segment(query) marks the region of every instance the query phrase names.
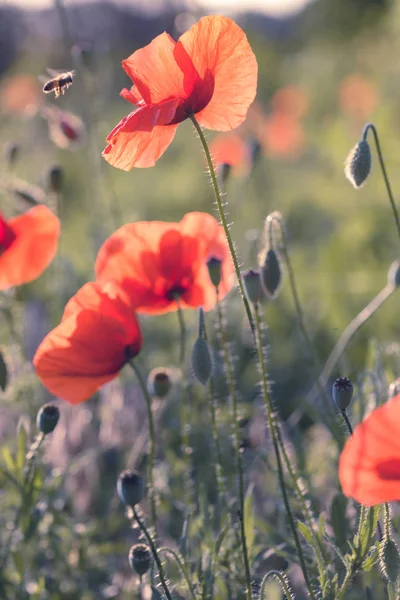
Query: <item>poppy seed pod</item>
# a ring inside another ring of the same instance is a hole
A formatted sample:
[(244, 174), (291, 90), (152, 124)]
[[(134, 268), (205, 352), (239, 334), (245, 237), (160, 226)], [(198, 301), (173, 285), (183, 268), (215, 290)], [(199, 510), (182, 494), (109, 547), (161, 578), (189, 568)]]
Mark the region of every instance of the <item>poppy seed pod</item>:
[(206, 385), (212, 373), (212, 360), (210, 348), (208, 342), (203, 337), (199, 336), (195, 342), (192, 351), (192, 364), (193, 372), (196, 378), (202, 385)]
[(142, 500), (144, 496), (144, 481), (142, 476), (138, 472), (130, 470), (124, 470), (118, 478), (117, 487), (118, 494), (122, 502), (128, 506), (134, 506)]
[(360, 188), (365, 182), (371, 170), (371, 152), (369, 144), (366, 140), (361, 140), (350, 152), (345, 162), (345, 175), (346, 177), (356, 189)]
[(252, 269), (250, 269), (243, 274), (243, 280), (246, 292), (249, 299), (253, 304), (258, 304), (262, 299), (264, 295), (262, 287), (260, 273)]
[(353, 393), (353, 385), (350, 379), (346, 377), (339, 377), (334, 381), (332, 389), (332, 394), (334, 401), (338, 408), (342, 411), (346, 411), (350, 404), (352, 399)]
[(148, 377), (147, 383), (147, 387), (150, 395), (155, 396), (160, 398), (164, 398), (169, 392), (172, 386), (172, 383), (170, 373), (168, 369), (162, 367), (160, 368), (156, 368), (151, 370)]
[(63, 183), (63, 171), (61, 167), (56, 165), (49, 169), (48, 176), (48, 183), (49, 189), (53, 192), (58, 193), (62, 191)]
[(152, 562), (152, 556), (150, 550), (146, 544), (140, 543), (131, 547), (129, 554), (129, 563), (133, 571), (134, 571), (141, 577), (149, 570)]
[(400, 286), (400, 262), (396, 259), (391, 265), (388, 272), (388, 283), (396, 287)]
[(260, 270), (261, 274), (261, 281), (266, 297), (272, 300), (277, 297), (282, 278), (282, 271), (280, 261), (277, 252), (271, 248), (266, 253), (265, 258)]
[(398, 550), (395, 542), (390, 539), (385, 540), (387, 541), (382, 541), (380, 547), (380, 559), (381, 567), (385, 575), (390, 582), (395, 582), (397, 578), (400, 573), (400, 558)]
[(50, 403), (44, 405), (39, 411), (37, 415), (36, 422), (38, 430), (45, 435), (53, 432), (59, 420), (60, 414), (59, 408), (55, 405)]
[(210, 279), (213, 285), (217, 288), (219, 287), (221, 280), (221, 271), (222, 261), (212, 256), (207, 262), (207, 266), (209, 274)]

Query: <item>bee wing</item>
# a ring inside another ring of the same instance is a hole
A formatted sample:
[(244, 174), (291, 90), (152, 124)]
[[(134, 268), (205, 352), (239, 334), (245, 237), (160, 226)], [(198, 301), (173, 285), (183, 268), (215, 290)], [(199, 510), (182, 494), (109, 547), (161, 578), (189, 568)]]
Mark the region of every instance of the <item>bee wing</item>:
[(45, 84), (50, 80), (48, 76), (42, 74), (38, 76), (38, 80), (43, 84)]
[(66, 70), (56, 70), (48, 68), (46, 70), (48, 74), (52, 77), (57, 77), (61, 75), (64, 75), (69, 74), (72, 78), (75, 74), (75, 70), (70, 70), (72, 71)]

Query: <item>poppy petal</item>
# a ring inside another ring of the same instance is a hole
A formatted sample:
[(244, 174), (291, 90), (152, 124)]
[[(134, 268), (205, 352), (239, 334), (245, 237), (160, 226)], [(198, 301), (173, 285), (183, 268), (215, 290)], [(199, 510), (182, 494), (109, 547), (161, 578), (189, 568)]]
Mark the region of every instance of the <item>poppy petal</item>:
[(354, 433), (347, 441), (340, 457), (339, 466), (339, 477), (343, 492), (347, 496), (351, 497), (364, 505), (371, 506), (384, 502), (400, 500), (400, 438), (399, 434), (400, 412), (400, 396), (397, 396), (384, 405), (376, 409), (360, 424), (355, 428)]
[(144, 168), (154, 166), (157, 160), (161, 156), (172, 141), (175, 135), (177, 125), (167, 125), (173, 118), (180, 100), (174, 99), (155, 106), (141, 106), (132, 112), (117, 125), (107, 138), (109, 144), (101, 154), (111, 165), (127, 171), (135, 167)]
[(44, 205), (34, 207), (22, 215), (8, 220), (7, 225), (14, 233), (15, 239), (4, 252), (0, 254), (0, 290), (27, 283), (39, 277), (53, 259), (57, 249), (60, 227), (59, 219)]
[(79, 299), (71, 301), (67, 314), (59, 326), (50, 332), (42, 342), (36, 352), (33, 363), (39, 377), (47, 388), (55, 395), (64, 399), (72, 404), (76, 404), (88, 399), (105, 383), (115, 378), (126, 362), (127, 354), (132, 357), (140, 351), (142, 340), (140, 328), (132, 308), (123, 299), (116, 294), (109, 296), (110, 286), (104, 287), (98, 283), (88, 283), (78, 293)]
[(121, 97), (135, 105), (143, 105), (144, 101), (136, 86), (131, 86), (130, 90), (126, 89), (128, 88), (123, 88), (120, 93)]
[[(188, 90), (188, 85), (193, 85), (193, 72), (197, 73), (198, 77), (208, 86), (213, 86), (211, 99), (205, 108), (196, 114), (196, 118), (203, 127), (220, 131), (226, 131), (236, 128), (244, 121), (249, 107), (255, 98), (257, 87), (257, 78), (258, 68), (255, 56), (242, 29), (230, 18), (219, 16), (209, 16), (203, 18), (187, 32), (181, 36), (174, 50), (174, 55), (178, 64), (185, 66), (185, 89)], [(189, 70), (188, 56), (193, 66)], [(206, 91), (202, 90), (202, 96)]]
[(129, 57), (121, 62), (126, 73), (137, 87), (139, 93), (147, 104), (157, 104), (172, 97), (185, 98), (184, 81), (184, 74), (176, 62), (174, 55), (175, 42), (170, 35), (165, 32), (158, 36), (149, 44), (143, 48), (137, 50)]

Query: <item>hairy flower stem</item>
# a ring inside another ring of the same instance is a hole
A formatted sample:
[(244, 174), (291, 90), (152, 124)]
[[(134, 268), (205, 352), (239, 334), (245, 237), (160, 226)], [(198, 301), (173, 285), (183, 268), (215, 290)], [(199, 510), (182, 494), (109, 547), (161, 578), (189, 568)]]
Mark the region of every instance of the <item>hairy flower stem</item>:
[(295, 597), (293, 593), (291, 592), (288, 579), (284, 573), (274, 570), (267, 572), (262, 581), (259, 598), (259, 600), (266, 600), (265, 589), (269, 579), (274, 578), (278, 580), (283, 592), (286, 596), (286, 600), (294, 600)]
[(231, 255), (242, 299), (250, 326), (254, 336), (254, 324), (249, 302), (245, 294), (243, 283), (238, 260), (230, 233), (224, 210), (217, 178), (208, 145), (200, 125), (193, 114), (190, 117), (190, 118), (200, 139), (206, 159), (211, 178), (212, 185), (221, 223), (223, 227)]
[(365, 127), (362, 135), (363, 141), (367, 140), (369, 130), (371, 130), (373, 134), (376, 148), (382, 173), (384, 180), (385, 185), (388, 195), (391, 206), (394, 216), (398, 234), (400, 238), (400, 220), (398, 211), (395, 202), (390, 183), (387, 173), (383, 156), (381, 149), (378, 135), (376, 127), (372, 123), (368, 123)]
[(252, 592), (251, 577), (244, 521), (244, 502), (245, 498), (244, 487), (244, 478), (242, 457), (240, 443), (240, 438), (238, 418), (238, 399), (235, 384), (234, 374), (232, 362), (225, 334), (224, 328), (222, 308), (218, 296), (218, 289), (217, 291), (217, 304), (216, 302), (219, 335), (226, 375), (232, 409), (232, 422), (234, 442), (237, 470), (239, 482), (239, 513), (241, 537), (242, 550), (245, 568), (247, 600), (252, 600)]
[(180, 333), (180, 341), (179, 362), (182, 372), (182, 395), (180, 415), (181, 421), (181, 438), (182, 454), (186, 467), (185, 471), (186, 475), (186, 480), (184, 484), (184, 489), (185, 505), (189, 508), (192, 502), (191, 485), (191, 459), (190, 436), (190, 426), (188, 422), (188, 385), (185, 373), (186, 343), (186, 329), (183, 312), (179, 301), (179, 297), (176, 298), (178, 310), (177, 310)]
[(312, 588), (307, 569), (303, 552), (291, 509), (284, 479), (284, 475), (280, 448), (273, 415), (274, 410), (264, 367), (264, 356), (261, 333), (262, 331), (262, 323), (259, 305), (255, 304), (254, 308), (255, 320), (255, 336), (258, 365), (261, 378), (261, 382), (266, 416), (277, 462), (279, 483), (287, 515), (292, 532), (305, 582), (309, 596), (313, 600), (317, 600)]
[(133, 505), (132, 509), (134, 517), (137, 522), (149, 545), (151, 550), (158, 569), (161, 584), (168, 600), (172, 600), (172, 597), (169, 591), (166, 581), (162, 565), (157, 549), (151, 536), (144, 523), (139, 516), (134, 506)]
[(146, 383), (139, 368), (133, 360), (128, 360), (129, 364), (135, 373), (146, 402), (148, 416), (149, 436), (149, 454), (148, 477), (148, 486), (150, 498), (151, 516), (152, 528), (153, 526), (156, 536), (157, 534), (157, 526), (156, 499), (154, 483), (155, 444), (155, 429), (152, 408), (152, 400), (147, 388)]
[(189, 574), (189, 570), (185, 562), (183, 557), (182, 557), (174, 550), (168, 547), (162, 547), (158, 549), (158, 554), (164, 553), (172, 555), (174, 559), (178, 565), (181, 572), (186, 582), (192, 598), (196, 600), (196, 595), (193, 587), (191, 583)]

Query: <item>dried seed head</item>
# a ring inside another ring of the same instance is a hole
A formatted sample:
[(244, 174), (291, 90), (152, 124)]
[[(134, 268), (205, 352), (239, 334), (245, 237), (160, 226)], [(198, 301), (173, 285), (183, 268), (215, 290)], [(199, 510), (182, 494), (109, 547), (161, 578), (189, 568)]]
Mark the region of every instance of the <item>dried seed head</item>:
[(342, 411), (346, 411), (350, 404), (352, 399), (353, 393), (353, 385), (350, 379), (346, 377), (339, 377), (334, 381), (332, 389), (332, 394), (334, 401), (338, 408)]
[(280, 260), (278, 254), (274, 249), (270, 248), (266, 253), (260, 269), (261, 275), (261, 282), (266, 296), (271, 300), (276, 298), (278, 294), (282, 278), (282, 272)]
[(129, 554), (129, 562), (132, 569), (134, 571), (141, 577), (150, 569), (152, 561), (152, 557), (151, 552), (149, 548), (146, 544), (140, 543), (131, 547)]
[(398, 550), (395, 542), (390, 539), (388, 539), (381, 542), (379, 551), (381, 567), (385, 575), (389, 581), (394, 582), (396, 581), (398, 576), (400, 573), (400, 558)]
[(388, 272), (388, 283), (396, 287), (400, 286), (400, 262), (396, 259), (391, 265)]
[(164, 398), (170, 391), (172, 386), (172, 382), (170, 370), (167, 368), (162, 367), (158, 368), (155, 368), (150, 371), (147, 382), (147, 387), (150, 395), (155, 396), (159, 398)]
[(124, 470), (118, 478), (117, 487), (118, 494), (122, 502), (128, 506), (134, 506), (139, 503), (140, 503), (144, 496), (144, 481), (142, 476), (138, 472), (130, 470)]
[(260, 274), (257, 270), (249, 269), (243, 275), (243, 280), (246, 293), (250, 301), (254, 304), (258, 304), (262, 300), (264, 296), (262, 287)]
[(345, 175), (346, 177), (356, 189), (360, 188), (366, 180), (371, 170), (371, 152), (369, 144), (366, 140), (361, 140), (350, 152), (345, 162)]
[(209, 274), (210, 279), (212, 283), (217, 289), (220, 284), (221, 278), (221, 269), (222, 261), (215, 257), (211, 257), (207, 262), (207, 266)]
[(62, 191), (63, 183), (63, 170), (61, 166), (56, 165), (51, 167), (48, 173), (48, 182), (49, 188), (52, 192), (59, 193)]
[(46, 435), (53, 432), (59, 420), (60, 414), (59, 408), (55, 404), (48, 403), (43, 406), (39, 411), (37, 415), (36, 421), (37, 427), (39, 431)]
[(195, 342), (192, 351), (192, 364), (193, 372), (196, 378), (202, 385), (206, 385), (212, 373), (212, 358), (210, 348), (208, 342), (203, 337), (199, 336)]

